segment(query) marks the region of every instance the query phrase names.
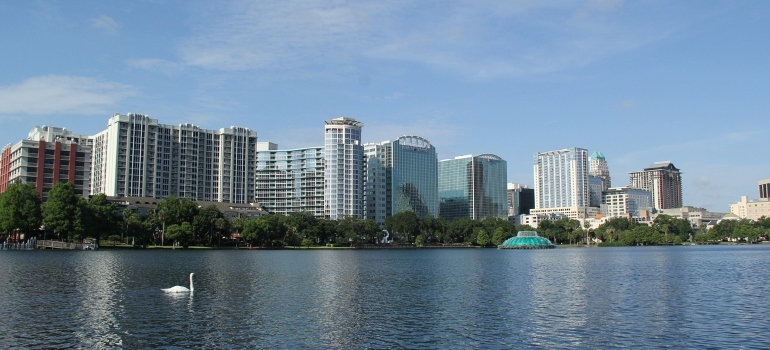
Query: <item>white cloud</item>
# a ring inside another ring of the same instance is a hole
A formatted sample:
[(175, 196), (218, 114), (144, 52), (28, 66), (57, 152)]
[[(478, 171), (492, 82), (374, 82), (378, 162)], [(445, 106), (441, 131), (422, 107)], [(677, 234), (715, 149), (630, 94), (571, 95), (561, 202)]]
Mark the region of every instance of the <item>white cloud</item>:
[(97, 17), (92, 19), (91, 20), (91, 25), (93, 28), (100, 29), (112, 34), (116, 33), (120, 25), (112, 18), (106, 15), (101, 15)]
[(293, 68), (323, 64), (333, 61), (341, 62), (350, 57), (352, 49), (364, 43), (365, 35), (371, 28), (368, 9), (356, 5), (343, 2), (324, 2), (320, 1), (288, 2), (281, 1), (276, 3), (243, 1), (232, 3), (230, 7), (215, 15), (192, 37), (181, 44), (180, 51), (182, 61), (189, 65), (212, 69), (227, 70), (257, 69), (267, 67)]
[(29, 78), (17, 85), (0, 86), (0, 115), (18, 114), (23, 115), (72, 114), (100, 114), (109, 113), (120, 100), (136, 94), (136, 89), (128, 85), (119, 83), (102, 81), (87, 77), (50, 75)]
[[(622, 0), (597, 0), (585, 2), (547, 1), (493, 1), (451, 2), (436, 6), (428, 3), (396, 0), (371, 3), (336, 1), (305, 0), (288, 2), (282, 1), (237, 1), (204, 8), (194, 21), (193, 35), (180, 43), (178, 49), (181, 64), (213, 70), (276, 70), (284, 74), (299, 71), (305, 74), (341, 73), (349, 71), (363, 60), (415, 63), (433, 69), (447, 71), (463, 76), (481, 79), (522, 76), (552, 72), (589, 64), (607, 56), (635, 49), (665, 37), (673, 30), (675, 24), (664, 19), (640, 15), (629, 19)], [(152, 59), (134, 60), (136, 67), (155, 68), (163, 61)]]

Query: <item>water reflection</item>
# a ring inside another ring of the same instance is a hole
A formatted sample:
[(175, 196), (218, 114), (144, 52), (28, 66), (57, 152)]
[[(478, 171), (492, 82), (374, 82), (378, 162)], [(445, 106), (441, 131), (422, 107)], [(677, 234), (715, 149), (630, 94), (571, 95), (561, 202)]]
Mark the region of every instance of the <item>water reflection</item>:
[[(5, 270), (0, 276), (0, 329), (0, 345), (4, 348), (308, 348), (555, 348), (672, 347), (683, 348), (728, 347), (769, 348), (770, 341), (758, 336), (770, 321), (770, 307), (760, 299), (770, 293), (763, 271), (770, 261), (770, 246), (735, 246), (731, 247), (586, 248), (533, 251), (501, 251), (490, 249), (374, 251), (192, 251), (0, 252), (0, 264)], [(195, 293), (171, 295), (161, 292), (160, 288), (186, 283), (189, 272), (195, 272)]]

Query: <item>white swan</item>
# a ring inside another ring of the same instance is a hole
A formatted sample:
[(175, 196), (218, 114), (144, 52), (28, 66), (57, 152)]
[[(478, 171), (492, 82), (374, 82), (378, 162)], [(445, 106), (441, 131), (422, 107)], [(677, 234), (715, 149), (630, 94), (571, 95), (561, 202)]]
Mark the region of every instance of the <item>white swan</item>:
[(190, 285), (189, 289), (185, 287), (181, 286), (176, 286), (169, 288), (162, 289), (162, 291), (166, 292), (167, 293), (180, 293), (193, 292), (194, 290), (193, 279), (194, 273), (190, 273), (189, 280), (190, 278)]

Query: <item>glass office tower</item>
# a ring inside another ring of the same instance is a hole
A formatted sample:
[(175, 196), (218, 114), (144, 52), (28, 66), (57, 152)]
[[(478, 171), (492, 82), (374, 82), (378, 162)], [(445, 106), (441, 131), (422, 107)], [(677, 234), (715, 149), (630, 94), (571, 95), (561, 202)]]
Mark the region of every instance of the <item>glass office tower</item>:
[(428, 140), (417, 136), (403, 136), (396, 140), (364, 145), (364, 152), (366, 156), (366, 218), (374, 220), (383, 225), (385, 218), (397, 213), (407, 211), (415, 212), (418, 217), (432, 216), (436, 217), (438, 213), (438, 163), (435, 149)]
[(439, 215), (449, 221), (463, 217), (479, 220), (489, 217), (506, 219), (508, 210), (507, 197), (507, 162), (498, 156), (490, 154), (484, 154), (477, 156), (468, 155), (440, 161), (438, 171)]

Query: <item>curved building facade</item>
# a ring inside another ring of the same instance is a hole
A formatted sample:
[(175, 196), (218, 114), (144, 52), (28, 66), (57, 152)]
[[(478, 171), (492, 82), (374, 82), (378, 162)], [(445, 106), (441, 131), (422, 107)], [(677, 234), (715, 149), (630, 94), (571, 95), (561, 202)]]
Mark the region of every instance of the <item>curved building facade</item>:
[(366, 177), (365, 186), (366, 218), (374, 220), (383, 225), (385, 218), (399, 212), (412, 211), (419, 217), (432, 216), (436, 217), (438, 213), (438, 163), (435, 148), (428, 140), (418, 136), (403, 136), (395, 141), (385, 141), (380, 143), (364, 145), (364, 152), (366, 156)]

